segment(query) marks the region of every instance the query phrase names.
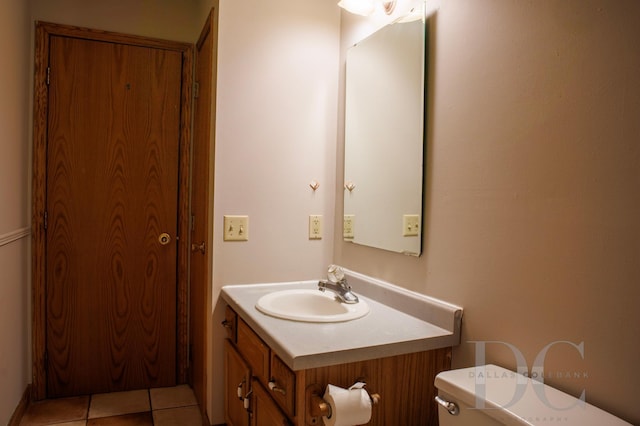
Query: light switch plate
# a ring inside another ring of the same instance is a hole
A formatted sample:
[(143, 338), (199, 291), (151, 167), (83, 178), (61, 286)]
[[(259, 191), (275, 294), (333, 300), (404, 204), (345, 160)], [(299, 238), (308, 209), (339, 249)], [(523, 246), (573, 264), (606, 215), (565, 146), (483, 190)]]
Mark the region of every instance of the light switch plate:
[(354, 237), (355, 215), (349, 215), (345, 214), (343, 220), (343, 238), (348, 239), (353, 239)]
[(309, 239), (322, 239), (322, 215), (309, 215)]
[(408, 215), (403, 215), (403, 233), (402, 235), (406, 237), (411, 236), (418, 236), (420, 229), (420, 215), (412, 215), (406, 214)]
[(224, 241), (248, 241), (248, 216), (229, 215), (225, 215), (223, 227), (224, 227), (224, 232), (223, 237)]

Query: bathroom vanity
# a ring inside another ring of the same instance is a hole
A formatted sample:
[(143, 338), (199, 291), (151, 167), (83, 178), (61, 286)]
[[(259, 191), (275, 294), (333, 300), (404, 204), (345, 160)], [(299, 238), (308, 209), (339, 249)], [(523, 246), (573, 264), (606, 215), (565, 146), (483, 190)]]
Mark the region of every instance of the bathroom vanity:
[(255, 425), (323, 425), (322, 416), (328, 412), (322, 397), (328, 383), (346, 388), (358, 381), (366, 382), (366, 389), (376, 402), (373, 406), (370, 425), (437, 425), (437, 409), (434, 402), (435, 395), (434, 378), (440, 372), (451, 368), (451, 346), (459, 344), (462, 310), (458, 307), (349, 271), (347, 277), (354, 291), (370, 309), (368, 314), (352, 321), (336, 322), (308, 322), (283, 319), (262, 313), (255, 307), (262, 296), (281, 290), (317, 288), (318, 281), (227, 286), (222, 288), (222, 299), (227, 303), (224, 324), (228, 335), (224, 345), (225, 375), (225, 420), (229, 426)]

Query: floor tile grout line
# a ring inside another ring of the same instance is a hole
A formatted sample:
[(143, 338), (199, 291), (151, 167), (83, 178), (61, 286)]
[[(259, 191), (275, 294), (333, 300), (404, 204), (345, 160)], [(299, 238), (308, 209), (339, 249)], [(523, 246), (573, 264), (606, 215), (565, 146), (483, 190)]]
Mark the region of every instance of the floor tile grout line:
[[(150, 415), (152, 424), (155, 424), (154, 416), (154, 412), (164, 412), (179, 409), (195, 408), (199, 410), (199, 403), (193, 401), (189, 397), (186, 401), (182, 392), (180, 396), (176, 395), (175, 398), (171, 404), (164, 407), (162, 402), (158, 408), (154, 407), (152, 392), (153, 388), (145, 388), (147, 398), (146, 399), (148, 403), (146, 410), (137, 413), (148, 413)], [(85, 426), (89, 424), (93, 419), (90, 417), (92, 409), (96, 402), (96, 396), (100, 394), (86, 394), (85, 399), (84, 407), (80, 415), (72, 419), (68, 418), (63, 422), (68, 422), (75, 421), (84, 423)], [(113, 412), (112, 415), (106, 416), (107, 417), (117, 417), (135, 413), (119, 413)], [(163, 395), (162, 400), (166, 400), (166, 394)], [(101, 416), (95, 419), (106, 418)], [(106, 392), (108, 393), (114, 393), (116, 392)], [(177, 405), (172, 405), (174, 403)]]

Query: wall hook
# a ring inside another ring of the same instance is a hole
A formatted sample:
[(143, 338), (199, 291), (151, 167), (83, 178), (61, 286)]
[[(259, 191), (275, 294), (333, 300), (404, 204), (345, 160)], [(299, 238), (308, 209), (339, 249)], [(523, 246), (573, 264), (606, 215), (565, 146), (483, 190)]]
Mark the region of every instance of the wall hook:
[(316, 180), (312, 180), (309, 184), (310, 187), (315, 191), (319, 188), (320, 184)]

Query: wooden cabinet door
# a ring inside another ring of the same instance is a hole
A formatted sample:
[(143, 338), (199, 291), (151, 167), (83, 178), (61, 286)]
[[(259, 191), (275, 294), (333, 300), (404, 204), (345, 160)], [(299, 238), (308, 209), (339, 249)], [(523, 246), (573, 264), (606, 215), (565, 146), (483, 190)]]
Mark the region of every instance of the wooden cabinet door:
[(252, 413), (251, 418), (251, 426), (288, 426), (292, 424), (284, 413), (280, 409), (264, 388), (257, 380), (253, 379), (252, 384), (252, 396), (251, 409)]
[(269, 380), (270, 356), (270, 349), (250, 327), (242, 319), (238, 319), (237, 326), (237, 347), (250, 366), (253, 376), (257, 377), (265, 386)]
[(244, 399), (250, 397), (251, 376), (249, 367), (229, 340), (225, 340), (224, 347), (224, 361), (225, 365), (224, 390), (225, 420), (228, 426), (249, 426), (249, 413), (245, 406)]
[(284, 363), (278, 356), (273, 353), (271, 355), (271, 366), (270, 385), (273, 384), (273, 388), (270, 386), (271, 394), (273, 398), (288, 415), (292, 417), (295, 416), (296, 379), (294, 374)]

